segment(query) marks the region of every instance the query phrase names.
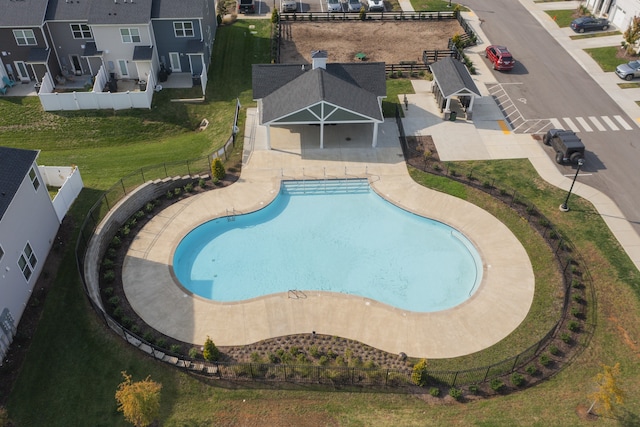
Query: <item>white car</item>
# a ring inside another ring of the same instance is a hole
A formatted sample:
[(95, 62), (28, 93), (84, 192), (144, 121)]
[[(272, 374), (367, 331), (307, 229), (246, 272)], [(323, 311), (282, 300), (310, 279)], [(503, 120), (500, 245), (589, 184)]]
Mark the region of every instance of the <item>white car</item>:
[(371, 12), (383, 12), (385, 9), (383, 0), (368, 0), (368, 10)]
[(342, 7), (342, 3), (338, 0), (327, 0), (327, 11), (330, 12), (341, 12), (343, 11)]
[(351, 12), (359, 12), (362, 7), (362, 5), (360, 2), (360, 0), (348, 0), (347, 4), (348, 6), (348, 11)]
[(295, 0), (282, 0), (281, 3), (281, 12), (296, 12), (297, 8), (297, 1)]

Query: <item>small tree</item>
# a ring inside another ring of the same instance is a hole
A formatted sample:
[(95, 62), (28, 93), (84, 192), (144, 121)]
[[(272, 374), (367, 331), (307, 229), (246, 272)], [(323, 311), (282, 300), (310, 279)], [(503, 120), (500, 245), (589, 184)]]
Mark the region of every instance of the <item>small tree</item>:
[(123, 412), (125, 419), (137, 427), (144, 427), (148, 426), (158, 417), (160, 408), (160, 393), (162, 385), (151, 380), (149, 376), (144, 380), (137, 382), (132, 382), (130, 375), (123, 371), (124, 382), (120, 383), (116, 392), (115, 397), (119, 405), (118, 411)]
[(414, 365), (411, 378), (414, 384), (422, 387), (426, 385), (428, 381), (427, 364), (427, 360), (422, 358), (419, 362)]
[(271, 15), (271, 23), (273, 24), (277, 24), (279, 20), (279, 16), (278, 9), (276, 8), (274, 8)]
[(630, 54), (634, 53), (634, 48), (635, 44), (640, 38), (640, 17), (635, 17), (633, 18), (623, 36), (626, 47), (627, 53)]
[(603, 372), (597, 374), (595, 381), (597, 385), (596, 391), (591, 394), (590, 397), (593, 401), (588, 411), (589, 414), (597, 403), (601, 404), (604, 414), (611, 414), (614, 403), (621, 405), (624, 403), (624, 392), (618, 385), (618, 377), (620, 373), (620, 363), (616, 363), (613, 367), (602, 364)]
[(212, 166), (212, 171), (213, 177), (217, 179), (219, 181), (224, 179), (226, 175), (226, 172), (223, 164), (220, 158), (216, 158)]
[(204, 345), (203, 355), (204, 359), (208, 361), (218, 361), (220, 354), (219, 350), (208, 335)]

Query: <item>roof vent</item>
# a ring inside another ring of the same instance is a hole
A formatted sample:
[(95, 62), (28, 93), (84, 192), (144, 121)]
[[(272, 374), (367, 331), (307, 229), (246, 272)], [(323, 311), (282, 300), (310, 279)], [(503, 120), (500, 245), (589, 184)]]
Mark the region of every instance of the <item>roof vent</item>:
[(318, 50), (316, 51), (312, 51), (311, 55), (312, 61), (312, 67), (313, 69), (320, 68), (326, 69), (327, 56), (328, 56), (326, 51), (322, 50)]

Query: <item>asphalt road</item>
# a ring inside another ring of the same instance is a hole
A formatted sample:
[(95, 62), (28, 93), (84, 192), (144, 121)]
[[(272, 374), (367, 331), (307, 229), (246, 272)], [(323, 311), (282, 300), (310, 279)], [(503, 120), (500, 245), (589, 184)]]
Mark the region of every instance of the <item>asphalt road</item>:
[[(600, 131), (589, 121), (593, 131), (577, 132), (587, 148), (585, 165), (581, 170), (578, 180), (603, 192), (613, 199), (640, 235), (640, 146), (640, 129), (591, 77), (533, 17), (520, 3), (509, 0), (469, 0), (465, 3), (483, 20), (482, 29), (492, 44), (502, 44), (507, 46), (518, 62), (511, 73), (492, 71), (500, 85), (494, 90), (501, 90), (508, 95), (512, 105), (509, 110), (505, 110), (513, 121), (512, 125), (519, 126), (517, 131), (536, 133), (554, 127), (552, 119), (568, 118), (577, 123), (577, 118), (595, 117), (600, 123), (604, 123), (602, 117), (607, 116), (620, 129)], [(633, 126), (631, 130), (624, 129), (615, 119), (618, 115)], [(562, 173), (573, 176), (575, 168), (571, 166), (558, 166)], [(548, 154), (553, 158), (554, 152), (548, 147)]]

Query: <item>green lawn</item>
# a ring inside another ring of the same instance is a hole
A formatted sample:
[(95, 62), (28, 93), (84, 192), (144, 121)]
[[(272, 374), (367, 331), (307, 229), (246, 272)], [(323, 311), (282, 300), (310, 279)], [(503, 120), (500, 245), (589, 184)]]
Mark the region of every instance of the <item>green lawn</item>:
[[(45, 301), (44, 313), (25, 364), (6, 407), (17, 426), (126, 426), (122, 415), (116, 411), (115, 391), (124, 369), (137, 381), (149, 375), (163, 385), (160, 422), (162, 426), (259, 425), (423, 426), (427, 425), (524, 426), (638, 425), (640, 398), (634, 391), (640, 381), (638, 362), (640, 335), (640, 275), (590, 204), (573, 195), (570, 213), (560, 213), (558, 207), (566, 193), (543, 182), (527, 160), (498, 161), (453, 163), (456, 169), (473, 168), (474, 173), (490, 175), (521, 193), (555, 224), (562, 234), (569, 236), (590, 268), (597, 291), (597, 324), (590, 346), (562, 371), (536, 387), (503, 397), (456, 404), (430, 404), (410, 394), (320, 391), (311, 386), (281, 385), (281, 389), (273, 389), (267, 384), (205, 382), (150, 358), (107, 331), (86, 300), (77, 272), (73, 252), (74, 240), (67, 242), (65, 256), (54, 285)], [(44, 113), (35, 99), (0, 98), (0, 137), (3, 145), (42, 150), (39, 164), (78, 164), (87, 187), (68, 215), (78, 225), (95, 199), (121, 176), (147, 164), (198, 157), (220, 147), (229, 135), (235, 99), (239, 97), (244, 107), (251, 106), (250, 63), (269, 61), (269, 28), (266, 20), (239, 21), (217, 31), (206, 103), (200, 104), (177, 104), (166, 101), (179, 93), (168, 90), (157, 93), (151, 111)], [(412, 170), (412, 175), (419, 183), (456, 195), (488, 209), (515, 231), (532, 258), (538, 285), (533, 309), (520, 329), (486, 353), (467, 356), (457, 361), (432, 361), (444, 365), (483, 362), (492, 351), (495, 358), (533, 338), (552, 323), (549, 313), (556, 309), (558, 295), (553, 293), (554, 271), (544, 267), (551, 262), (543, 245), (529, 230), (524, 220), (482, 194), (447, 180)], [(587, 397), (601, 362), (611, 365), (618, 361), (622, 368), (621, 386), (628, 391), (626, 407), (611, 418), (602, 418), (596, 423), (578, 419), (575, 407), (590, 404)], [(394, 102), (399, 94), (410, 92), (406, 80), (389, 81), (387, 102)], [(193, 132), (203, 117), (212, 123), (204, 133)], [(256, 25), (257, 35), (251, 35), (247, 25)]]
[(545, 11), (556, 23), (561, 28), (570, 26), (571, 21), (573, 21), (578, 16), (575, 16), (576, 12), (575, 8), (570, 10), (551, 10)]
[(455, 2), (452, 2), (440, 0), (411, 0), (411, 3), (415, 11), (448, 11), (453, 10), (456, 6), (460, 6), (462, 11), (469, 10)]
[(604, 72), (613, 72), (617, 66), (623, 63), (628, 62), (623, 59), (616, 57), (620, 50), (620, 46), (607, 46), (609, 47), (590, 48), (585, 50), (598, 64)]

